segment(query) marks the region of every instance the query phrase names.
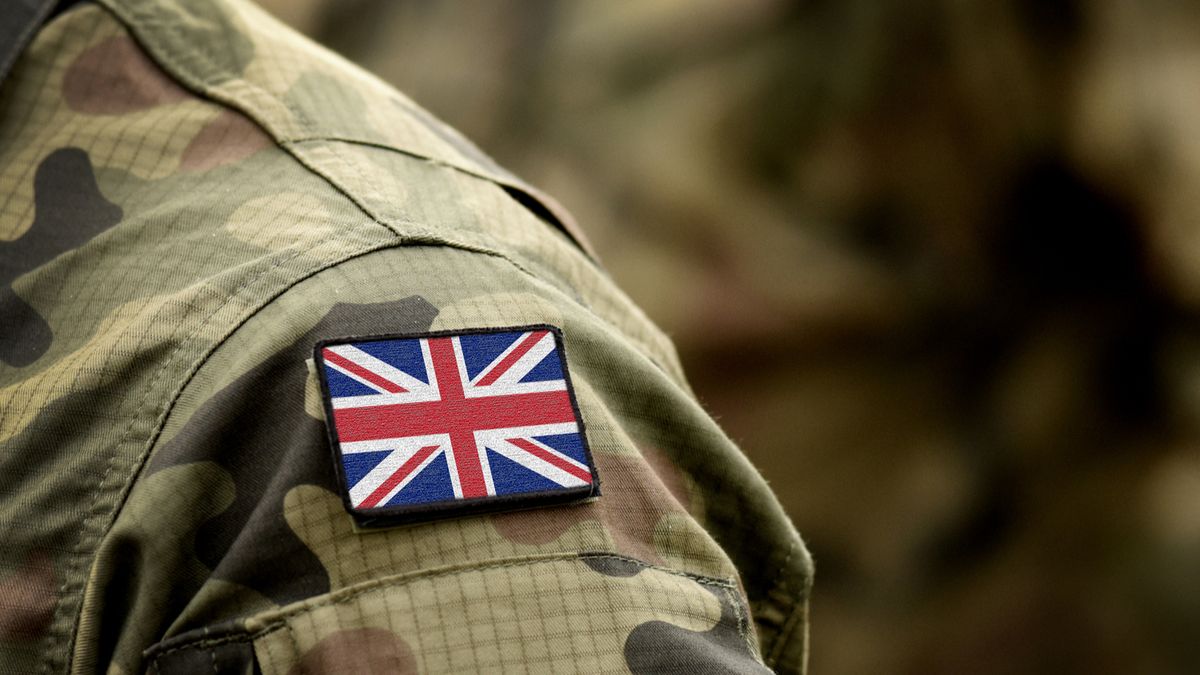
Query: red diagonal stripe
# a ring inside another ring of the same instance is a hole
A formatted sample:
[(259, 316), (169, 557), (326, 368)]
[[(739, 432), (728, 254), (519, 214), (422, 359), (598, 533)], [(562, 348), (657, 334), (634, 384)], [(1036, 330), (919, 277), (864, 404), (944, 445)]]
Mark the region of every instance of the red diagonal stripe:
[(493, 383), (504, 374), (522, 357), (539, 342), (546, 332), (531, 332), (499, 363), (495, 367), (476, 383), (476, 386), (485, 386)]
[(592, 480), (591, 473), (549, 452), (524, 438), (508, 439), (508, 442), (564, 471), (565, 471), (590, 484)]
[(326, 361), (350, 372), (361, 378), (371, 382), (391, 393), (402, 393), (408, 390), (399, 385), (371, 371), (364, 368), (329, 349), (323, 350), (323, 356)]
[(424, 447), (419, 450), (403, 464), (371, 494), (359, 504), (359, 508), (372, 508), (385, 498), (392, 489), (420, 466), (422, 462), (430, 456), (440, 446), (434, 445)]

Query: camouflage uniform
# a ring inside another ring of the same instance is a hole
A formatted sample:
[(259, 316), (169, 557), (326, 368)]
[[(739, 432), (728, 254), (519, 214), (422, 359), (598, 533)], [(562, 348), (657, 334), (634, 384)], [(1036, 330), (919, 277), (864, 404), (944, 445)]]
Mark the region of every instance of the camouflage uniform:
[[(397, 92), (284, 28), (251, 4), (210, 0), (107, 0), (71, 8), (40, 28), (0, 90), (0, 672), (185, 672), (540, 671), (726, 672), (801, 671), (805, 661), (811, 564), (805, 548), (761, 478), (693, 399), (670, 343), (599, 269), (565, 213)], [(366, 532), (355, 528), (337, 495), (315, 377), (305, 363), (317, 340), (343, 336), (550, 323), (561, 328), (582, 416), (604, 491), (597, 501)]]

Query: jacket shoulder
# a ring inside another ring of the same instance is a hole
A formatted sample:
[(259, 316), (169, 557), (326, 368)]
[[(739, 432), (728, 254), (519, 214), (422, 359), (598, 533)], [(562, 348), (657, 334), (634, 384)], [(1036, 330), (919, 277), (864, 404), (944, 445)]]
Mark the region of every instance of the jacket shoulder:
[(279, 144), (401, 235), (425, 235), (417, 225), (419, 214), (382, 206), (405, 203), (406, 192), (385, 179), (395, 164), (416, 160), (428, 170), (407, 179), (438, 183), (447, 179), (478, 188), (488, 186), (500, 195), (560, 231), (591, 255), (589, 246), (570, 215), (556, 201), (503, 168), (463, 136), (386, 83), (278, 22), (256, 5), (238, 0), (102, 0), (125, 24), (158, 63), (185, 86), (237, 110), (254, 120)]

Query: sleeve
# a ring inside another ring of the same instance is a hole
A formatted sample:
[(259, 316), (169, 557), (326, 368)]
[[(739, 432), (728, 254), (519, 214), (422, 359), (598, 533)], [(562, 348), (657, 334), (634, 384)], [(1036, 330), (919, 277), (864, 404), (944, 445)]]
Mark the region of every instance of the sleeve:
[[(114, 638), (114, 661), (126, 669), (156, 672), (617, 672), (797, 672), (804, 668), (810, 564), (806, 550), (764, 482), (689, 393), (667, 341), (616, 296), (588, 295), (532, 274), (504, 258), (445, 246), (398, 246), (363, 255), (304, 279), (255, 314), (213, 353), (185, 389), (101, 550), (94, 586), (105, 589), (93, 616)], [(561, 330), (563, 351), (600, 484), (600, 497), (581, 503), (551, 505), (369, 529), (358, 526), (344, 506), (312, 355), (316, 343), (356, 336), (422, 334), (546, 324)]]

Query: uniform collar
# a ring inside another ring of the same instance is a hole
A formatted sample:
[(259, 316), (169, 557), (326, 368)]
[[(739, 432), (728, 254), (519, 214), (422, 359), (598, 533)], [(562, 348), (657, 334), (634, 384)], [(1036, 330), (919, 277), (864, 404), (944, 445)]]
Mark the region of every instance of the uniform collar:
[(0, 0), (0, 85), (4, 81), (20, 54), (32, 39), (41, 25), (51, 14), (57, 4), (56, 0)]

